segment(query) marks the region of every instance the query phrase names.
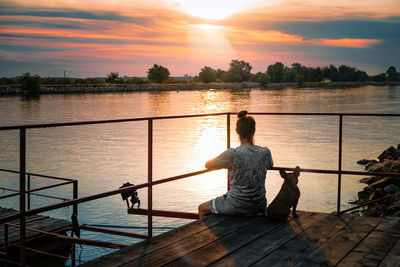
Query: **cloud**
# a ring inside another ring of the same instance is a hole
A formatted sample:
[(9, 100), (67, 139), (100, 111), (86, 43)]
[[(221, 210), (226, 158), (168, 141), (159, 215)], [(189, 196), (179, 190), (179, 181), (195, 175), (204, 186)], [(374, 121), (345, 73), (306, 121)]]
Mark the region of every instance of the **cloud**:
[(21, 52), (26, 53), (50, 51), (60, 51), (64, 50), (61, 48), (51, 47), (44, 47), (27, 45), (23, 45), (7, 44), (0, 44), (0, 50), (4, 51), (15, 52)]
[(313, 39), (305, 42), (309, 43), (309, 44), (325, 46), (340, 47), (364, 48), (370, 47), (372, 47), (371, 46), (380, 42), (380, 40), (368, 39), (356, 39), (345, 38), (341, 39)]
[(244, 30), (273, 31), (278, 31), (287, 34), (301, 36), (305, 39), (342, 39), (346, 38), (359, 39), (390, 39), (400, 36), (400, 21), (356, 20), (341, 20), (309, 21), (273, 21), (266, 19), (254, 19), (248, 18), (244, 20), (236, 20), (229, 25), (233, 26), (238, 29)]
[(97, 11), (84, 11), (77, 9), (53, 8), (49, 9), (45, 8), (39, 8), (19, 6), (12, 6), (8, 5), (0, 4), (0, 16), (27, 16), (38, 17), (61, 18), (86, 19), (88, 20), (115, 21), (128, 22), (143, 25), (145, 25), (149, 22), (145, 18), (125, 16), (115, 12)]
[(0, 21), (0, 25), (4, 26), (8, 26), (13, 25), (11, 26), (28, 27), (36, 27), (40, 28), (57, 29), (88, 29), (87, 27), (82, 24), (79, 24), (75, 22), (64, 22), (66, 21), (60, 22), (42, 22), (38, 21), (16, 20), (9, 20), (5, 21)]
[[(395, 11), (392, 0), (382, 0), (384, 4), (365, 0), (367, 7), (350, 3), (346, 6), (344, 0), (321, 4), (320, 1), (274, 0), (268, 1), (270, 8), (238, 14), (217, 23), (189, 16), (173, 6), (166, 7), (163, 1), (153, 0), (139, 2), (126, 0), (101, 2), (88, 0), (77, 5), (74, 1), (55, 0), (51, 1), (39, 1), (33, 6), (26, 6), (27, 1), (15, 1), (0, 4), (0, 39), (2, 44), (0, 54), (3, 60), (9, 63), (6, 71), (10, 74), (15, 65), (14, 75), (20, 73), (24, 66), (28, 72), (41, 67), (41, 74), (51, 73), (52, 69), (66, 69), (80, 77), (88, 75), (104, 75), (110, 71), (115, 71), (129, 75), (143, 76), (153, 63), (166, 65), (174, 75), (189, 73), (197, 74), (204, 65), (226, 69), (232, 54), (255, 65), (253, 71), (264, 70), (267, 65), (279, 61), (289, 65), (294, 62), (314, 66), (331, 64), (355, 64), (361, 68), (373, 72), (386, 69), (388, 64), (395, 65), (394, 60), (399, 61), (400, 18)], [(214, 23), (224, 27), (211, 27), (202, 30), (192, 26), (207, 23)], [(374, 7), (388, 5), (386, 10), (378, 10), (373, 14)], [(349, 14), (359, 14), (351, 18)]]

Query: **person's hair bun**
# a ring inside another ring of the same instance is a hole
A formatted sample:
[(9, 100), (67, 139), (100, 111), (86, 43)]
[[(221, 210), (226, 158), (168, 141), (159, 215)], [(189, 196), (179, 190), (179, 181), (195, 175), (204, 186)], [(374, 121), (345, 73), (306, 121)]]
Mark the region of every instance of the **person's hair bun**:
[(239, 119), (244, 118), (245, 118), (248, 112), (245, 110), (243, 110), (239, 112), (237, 116), (238, 116)]

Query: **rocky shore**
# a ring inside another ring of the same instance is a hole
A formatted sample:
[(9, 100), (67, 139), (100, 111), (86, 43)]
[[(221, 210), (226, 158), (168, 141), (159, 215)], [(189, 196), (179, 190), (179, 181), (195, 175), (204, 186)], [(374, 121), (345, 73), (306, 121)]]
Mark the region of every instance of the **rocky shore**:
[(358, 192), (358, 200), (352, 203), (353, 204), (362, 205), (375, 200), (377, 201), (364, 207), (361, 211), (362, 215), (379, 217), (388, 216), (396, 216), (400, 217), (400, 144), (396, 148), (392, 146), (387, 149), (380, 154), (377, 159), (370, 160), (364, 159), (357, 162), (358, 164), (365, 165), (365, 169), (370, 172), (374, 172), (399, 173), (399, 177), (377, 176), (366, 177), (359, 181), (368, 185), (362, 191)]
[[(288, 87), (304, 88), (307, 87), (324, 87), (329, 88), (352, 87), (356, 87), (370, 85), (375, 85), (379, 86), (386, 85), (400, 85), (400, 83), (396, 82), (334, 82), (328, 83), (307, 82), (303, 83), (271, 83), (263, 86), (258, 83), (188, 83), (166, 84), (118, 84), (84, 85), (42, 85), (40, 91), (41, 94), (57, 94), (80, 93), (98, 93), (121, 92), (152, 91), (175, 91), (196, 90), (219, 89), (230, 89), (235, 90), (256, 88), (275, 89), (282, 89)], [(17, 95), (22, 94), (21, 86), (2, 85), (4, 86), (0, 86), (0, 95)]]

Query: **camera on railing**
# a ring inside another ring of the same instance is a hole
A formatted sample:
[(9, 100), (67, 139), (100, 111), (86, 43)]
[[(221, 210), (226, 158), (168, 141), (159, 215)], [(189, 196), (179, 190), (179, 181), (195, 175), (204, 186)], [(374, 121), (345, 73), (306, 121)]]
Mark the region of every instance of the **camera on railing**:
[[(121, 193), (121, 196), (124, 201), (125, 199), (128, 209), (133, 208), (136, 203), (138, 209), (140, 206), (140, 200), (137, 193), (136, 189), (131, 190), (133, 191), (129, 191)], [(133, 186), (135, 185), (128, 182), (126, 182), (118, 189), (120, 189), (131, 186)], [(128, 199), (130, 198), (130, 203), (131, 201), (132, 205), (130, 208)]]

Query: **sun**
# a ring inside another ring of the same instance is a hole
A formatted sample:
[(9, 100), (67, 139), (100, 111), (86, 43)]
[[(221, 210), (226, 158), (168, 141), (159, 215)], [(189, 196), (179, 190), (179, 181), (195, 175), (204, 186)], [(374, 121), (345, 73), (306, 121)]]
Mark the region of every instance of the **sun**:
[(176, 0), (182, 10), (187, 14), (205, 19), (216, 20), (224, 19), (235, 13), (240, 12), (252, 6), (252, 0), (245, 1), (243, 0), (182, 0)]

